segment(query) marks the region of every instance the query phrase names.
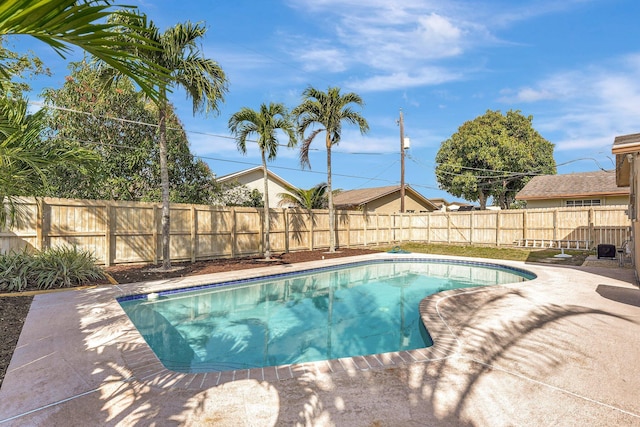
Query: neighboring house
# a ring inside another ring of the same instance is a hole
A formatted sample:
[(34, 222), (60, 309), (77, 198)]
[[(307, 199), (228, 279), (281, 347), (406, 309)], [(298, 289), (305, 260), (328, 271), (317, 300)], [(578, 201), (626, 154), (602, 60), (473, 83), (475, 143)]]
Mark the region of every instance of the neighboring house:
[(449, 206), (449, 202), (446, 199), (442, 198), (433, 198), (429, 199), (429, 201), (436, 206), (436, 210), (441, 211), (446, 211), (448, 206)]
[[(401, 202), (400, 186), (388, 186), (362, 189), (344, 191), (337, 194), (332, 198), (336, 209), (349, 210), (361, 210), (368, 213), (389, 213), (400, 212)], [(438, 210), (438, 206), (408, 186), (405, 186), (405, 212), (409, 213), (430, 212)]]
[(638, 165), (640, 154), (640, 133), (620, 136), (615, 137), (612, 149), (612, 153), (616, 155), (616, 181), (617, 185), (629, 189), (630, 198), (628, 204), (628, 215), (631, 221), (631, 232), (630, 243), (627, 247), (631, 249), (631, 255), (635, 270), (636, 282), (640, 276), (640, 243), (636, 237), (640, 231), (640, 226), (638, 216), (639, 203), (638, 190), (640, 187), (640, 165)]
[(433, 203), (437, 208), (438, 211), (446, 212), (449, 211), (468, 211), (476, 209), (473, 205), (467, 203), (459, 202), (449, 202), (443, 198), (430, 198), (429, 201)]
[[(264, 175), (262, 166), (255, 166), (257, 167), (236, 172), (216, 178), (217, 183), (231, 183), (236, 182), (247, 187), (251, 190), (257, 189), (264, 197)], [(271, 171), (267, 170), (268, 181), (269, 201), (270, 208), (284, 207), (279, 205), (281, 199), (277, 194), (284, 193), (289, 193), (286, 187), (296, 188), (294, 186)]]
[(574, 207), (589, 206), (624, 205), (629, 204), (629, 188), (619, 187), (616, 183), (616, 172), (596, 171), (557, 175), (546, 175), (533, 177), (516, 196), (516, 200), (526, 201), (528, 208)]

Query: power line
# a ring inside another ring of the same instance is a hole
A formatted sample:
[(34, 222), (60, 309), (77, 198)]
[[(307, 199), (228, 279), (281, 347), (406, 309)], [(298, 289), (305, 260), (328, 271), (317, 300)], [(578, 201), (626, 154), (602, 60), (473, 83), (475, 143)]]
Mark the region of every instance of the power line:
[[(80, 114), (96, 118), (108, 120), (117, 121), (124, 123), (133, 124), (151, 127), (158, 128), (158, 124), (145, 122), (144, 121), (134, 120), (111, 116), (104, 115), (100, 115), (90, 112), (70, 108), (51, 105), (47, 105), (41, 102), (29, 101), (30, 105), (38, 106), (44, 108)], [(225, 139), (236, 141), (235, 137), (228, 135), (224, 135), (207, 132), (191, 130), (183, 128), (177, 128), (168, 126), (167, 130), (182, 131), (186, 133)], [(337, 150), (332, 150), (332, 152), (336, 153), (356, 155), (384, 155), (397, 154), (394, 152), (349, 152)], [(310, 146), (309, 151), (326, 151), (322, 149), (311, 147)], [(258, 140), (247, 139), (246, 141), (253, 143), (258, 144)], [(290, 148), (285, 144), (278, 144), (278, 146)]]

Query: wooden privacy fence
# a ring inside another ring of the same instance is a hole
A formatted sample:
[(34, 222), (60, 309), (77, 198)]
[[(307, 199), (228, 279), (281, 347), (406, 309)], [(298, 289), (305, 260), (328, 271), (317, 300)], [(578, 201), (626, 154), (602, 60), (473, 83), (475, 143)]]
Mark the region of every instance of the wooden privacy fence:
[[(630, 221), (626, 214), (627, 205), (595, 207), (489, 211), (375, 214), (356, 211), (336, 211), (336, 242), (339, 247), (356, 247), (413, 242), (510, 246), (519, 239), (588, 240), (593, 246), (604, 243), (620, 246), (629, 239)], [(99, 262), (106, 265), (135, 262), (159, 262), (161, 255), (161, 205), (153, 203), (80, 200), (46, 198), (42, 199), (26, 198), (19, 201), (19, 221), (10, 230), (0, 230), (0, 253), (21, 249), (25, 247), (38, 249), (60, 245), (72, 245), (93, 252)], [(258, 255), (262, 252), (263, 209), (179, 204), (171, 204), (171, 259), (178, 261)], [(328, 210), (270, 209), (271, 226), (270, 233), (271, 251), (276, 252), (321, 249), (329, 247), (329, 220)]]

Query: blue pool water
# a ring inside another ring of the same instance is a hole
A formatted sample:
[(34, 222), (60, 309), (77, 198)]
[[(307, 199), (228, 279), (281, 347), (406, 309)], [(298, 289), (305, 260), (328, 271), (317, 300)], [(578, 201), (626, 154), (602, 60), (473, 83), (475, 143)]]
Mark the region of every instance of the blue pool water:
[(158, 299), (150, 300), (145, 294), (120, 298), (119, 302), (136, 327), (166, 368), (180, 372), (210, 372), (272, 366), (415, 349), (432, 345), (431, 339), (421, 320), (418, 310), (419, 302), (428, 295), (452, 289), (511, 283), (532, 279), (534, 275), (522, 270), (481, 263), (415, 259), (406, 261), (396, 260), (370, 261), (331, 268), (326, 268), (195, 288), (161, 292)]

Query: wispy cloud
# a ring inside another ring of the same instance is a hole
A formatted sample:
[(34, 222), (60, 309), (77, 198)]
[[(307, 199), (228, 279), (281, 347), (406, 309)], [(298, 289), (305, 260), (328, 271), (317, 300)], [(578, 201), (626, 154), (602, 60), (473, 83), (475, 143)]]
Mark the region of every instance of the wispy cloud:
[[(503, 43), (493, 32), (494, 27), (504, 28), (531, 17), (568, 8), (580, 0), (564, 2), (561, 8), (553, 1), (538, 1), (534, 5), (520, 4), (510, 8), (504, 4), (451, 1), (441, 2), (426, 0), (372, 0), (365, 2), (353, 0), (290, 0), (289, 4), (302, 14), (314, 15), (314, 21), (320, 21), (316, 29), (323, 28), (328, 39), (333, 40), (329, 49), (326, 40), (317, 39), (313, 40), (295, 37), (295, 48), (289, 48), (292, 55), (303, 61), (305, 69), (311, 69), (310, 60), (317, 64), (313, 69), (333, 73), (346, 72), (351, 86), (362, 91), (371, 91), (435, 85), (445, 82), (463, 79), (466, 75), (477, 71), (482, 60), (475, 55), (465, 55), (475, 47)], [(548, 96), (542, 93), (529, 93), (531, 97)], [(448, 67), (455, 67), (453, 72)]]
[[(611, 145), (614, 136), (638, 131), (640, 114), (640, 54), (632, 54), (618, 58), (614, 58), (607, 62), (582, 67), (578, 70), (563, 71), (547, 77), (529, 86), (503, 91), (502, 102), (513, 104), (532, 104), (531, 109), (539, 108), (542, 119), (536, 124), (541, 131), (559, 132), (565, 135), (556, 144), (556, 149), (560, 151), (582, 148), (599, 148)], [(554, 116), (547, 116), (544, 111), (546, 101), (554, 101)]]

